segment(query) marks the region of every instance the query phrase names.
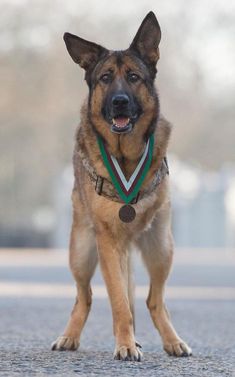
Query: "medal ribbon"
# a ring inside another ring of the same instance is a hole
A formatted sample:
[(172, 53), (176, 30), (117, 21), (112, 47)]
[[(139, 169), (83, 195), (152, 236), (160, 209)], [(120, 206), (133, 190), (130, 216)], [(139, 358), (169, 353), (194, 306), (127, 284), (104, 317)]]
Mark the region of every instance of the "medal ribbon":
[(97, 137), (100, 150), (103, 161), (106, 168), (111, 178), (112, 182), (120, 197), (126, 204), (130, 203), (137, 195), (150, 167), (152, 161), (154, 140), (154, 136), (152, 134), (148, 141), (144, 152), (135, 170), (128, 181), (126, 179), (123, 173), (117, 160), (114, 156), (110, 155), (104, 143), (102, 138), (99, 136)]

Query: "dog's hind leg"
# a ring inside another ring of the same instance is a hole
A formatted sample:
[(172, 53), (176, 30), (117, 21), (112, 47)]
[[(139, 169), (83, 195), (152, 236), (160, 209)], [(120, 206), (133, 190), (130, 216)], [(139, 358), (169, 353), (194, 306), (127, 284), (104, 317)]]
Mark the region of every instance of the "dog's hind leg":
[(164, 303), (164, 287), (171, 267), (173, 254), (173, 244), (170, 226), (168, 209), (166, 208), (159, 211), (149, 230), (143, 233), (137, 243), (142, 253), (142, 257), (149, 273), (150, 279), (150, 285), (149, 294), (147, 300), (147, 305), (151, 315), (154, 324), (161, 336), (163, 343), (164, 350), (170, 355), (179, 356), (188, 356), (191, 354), (191, 350), (187, 345), (177, 334), (171, 322), (169, 314)]
[(123, 240), (120, 235), (118, 237), (109, 230), (107, 225), (98, 224), (97, 229), (97, 244), (100, 264), (112, 307), (113, 321), (114, 334), (116, 338), (116, 346), (114, 354), (114, 358), (120, 360), (140, 361), (142, 355), (135, 341), (132, 311), (134, 306), (129, 301), (130, 297), (132, 300), (131, 291), (128, 282), (128, 260), (129, 256), (128, 243), (127, 239)]
[(94, 235), (92, 229), (80, 224), (75, 213), (71, 234), (70, 247), (70, 267), (76, 282), (77, 290), (77, 294), (76, 301), (69, 320), (63, 335), (58, 338), (52, 345), (52, 350), (76, 350), (79, 345), (81, 332), (84, 326), (90, 310), (92, 299), (92, 294), (90, 285), (90, 281), (98, 261)]
[(135, 330), (135, 314), (134, 295), (134, 282), (132, 268), (132, 256), (130, 251), (127, 256), (127, 275), (128, 273), (127, 279), (128, 293), (128, 297), (130, 309), (132, 314), (133, 324), (134, 332)]

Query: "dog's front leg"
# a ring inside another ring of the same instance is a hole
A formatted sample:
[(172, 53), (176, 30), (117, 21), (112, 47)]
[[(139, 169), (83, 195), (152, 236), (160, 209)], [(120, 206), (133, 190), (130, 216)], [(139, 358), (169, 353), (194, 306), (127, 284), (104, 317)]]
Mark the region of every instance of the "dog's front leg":
[(128, 298), (128, 273), (127, 264), (128, 252), (126, 243), (116, 239), (107, 228), (103, 228), (102, 231), (97, 234), (97, 246), (101, 268), (106, 285), (112, 308), (113, 318), (113, 327), (116, 340), (116, 346), (114, 354), (114, 359), (125, 360), (140, 361), (142, 355), (135, 341), (133, 325), (133, 319)]

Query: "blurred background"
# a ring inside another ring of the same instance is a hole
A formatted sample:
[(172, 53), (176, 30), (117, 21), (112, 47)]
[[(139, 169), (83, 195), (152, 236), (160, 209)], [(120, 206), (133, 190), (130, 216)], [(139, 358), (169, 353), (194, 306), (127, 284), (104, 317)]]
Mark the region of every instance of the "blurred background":
[(235, 105), (235, 51), (234, 46), (235, 24), (235, 3), (231, 1), (207, 0), (145, 0), (114, 1), (76, 0), (63, 1), (29, 0), (0, 0), (1, 23), (0, 28), (0, 114), (1, 126), (0, 149), (0, 247), (26, 247), (67, 248), (71, 218), (70, 195), (73, 183), (73, 174), (71, 164), (75, 130), (79, 122), (79, 109), (88, 92), (84, 79), (84, 72), (73, 63), (65, 48), (62, 37), (65, 30), (112, 49), (127, 49), (147, 11), (154, 10), (163, 31), (160, 47), (161, 57), (158, 69), (157, 86), (159, 90), (162, 112), (174, 125), (169, 154), (173, 209), (173, 230), (177, 247), (231, 248), (235, 246)]
[[(1, 372), (10, 376), (53, 375), (74, 375), (84, 371), (84, 375), (105, 375), (111, 371), (125, 376), (158, 373), (174, 377), (184, 375), (189, 368), (192, 375), (234, 376), (235, 302), (235, 42), (235, 2), (230, 0), (52, 0), (0, 0), (0, 258), (0, 338)], [(110, 368), (109, 360), (113, 349), (111, 330), (111, 311), (101, 273), (97, 270), (92, 282), (93, 308), (83, 335), (81, 353), (51, 355), (50, 344), (62, 332), (75, 296), (75, 285), (68, 267), (68, 243), (72, 216), (70, 196), (73, 184), (72, 158), (75, 132), (80, 116), (80, 107), (88, 92), (84, 79), (84, 73), (72, 60), (67, 52), (62, 38), (65, 30), (113, 49), (127, 49), (144, 17), (151, 9), (155, 12), (162, 30), (158, 74), (156, 82), (160, 95), (161, 111), (174, 125), (168, 156), (170, 168), (173, 212), (173, 229), (176, 247), (173, 269), (167, 283), (166, 300), (178, 332), (193, 347), (194, 356), (191, 362), (168, 360), (162, 355), (160, 338), (155, 335), (144, 301), (147, 296), (149, 279), (137, 253), (134, 261), (137, 314), (137, 337), (147, 354), (145, 367), (125, 366)]]

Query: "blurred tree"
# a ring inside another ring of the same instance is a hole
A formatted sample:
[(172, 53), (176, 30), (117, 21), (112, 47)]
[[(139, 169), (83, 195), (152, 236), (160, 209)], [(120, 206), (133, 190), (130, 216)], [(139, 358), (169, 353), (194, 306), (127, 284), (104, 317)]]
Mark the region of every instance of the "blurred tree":
[(162, 111), (175, 125), (171, 146), (171, 151), (183, 159), (210, 169), (218, 169), (228, 160), (234, 162), (235, 158), (233, 141), (235, 135), (234, 120), (235, 77), (234, 73), (235, 57), (232, 38), (235, 27), (233, 20), (235, 12), (235, 6), (230, 2), (215, 1), (212, 8), (210, 0), (169, 2), (151, 1), (145, 2), (132, 0), (122, 8), (117, 2), (71, 1), (65, 3), (58, 0), (51, 2), (45, 0), (23, 1), (19, 2), (2, 0), (0, 4), (2, 19), (0, 27), (0, 113), (1, 127), (0, 150), (1, 209), (0, 229), (32, 228), (33, 213), (41, 206), (53, 206), (54, 183), (62, 171), (65, 165), (71, 163), (74, 131), (79, 121), (79, 109), (87, 91), (82, 72), (71, 60), (66, 52), (62, 38), (63, 32), (67, 30), (88, 39), (93, 40), (110, 48), (127, 48), (145, 14), (151, 9), (157, 13), (162, 29), (161, 56), (157, 81), (160, 94)]

